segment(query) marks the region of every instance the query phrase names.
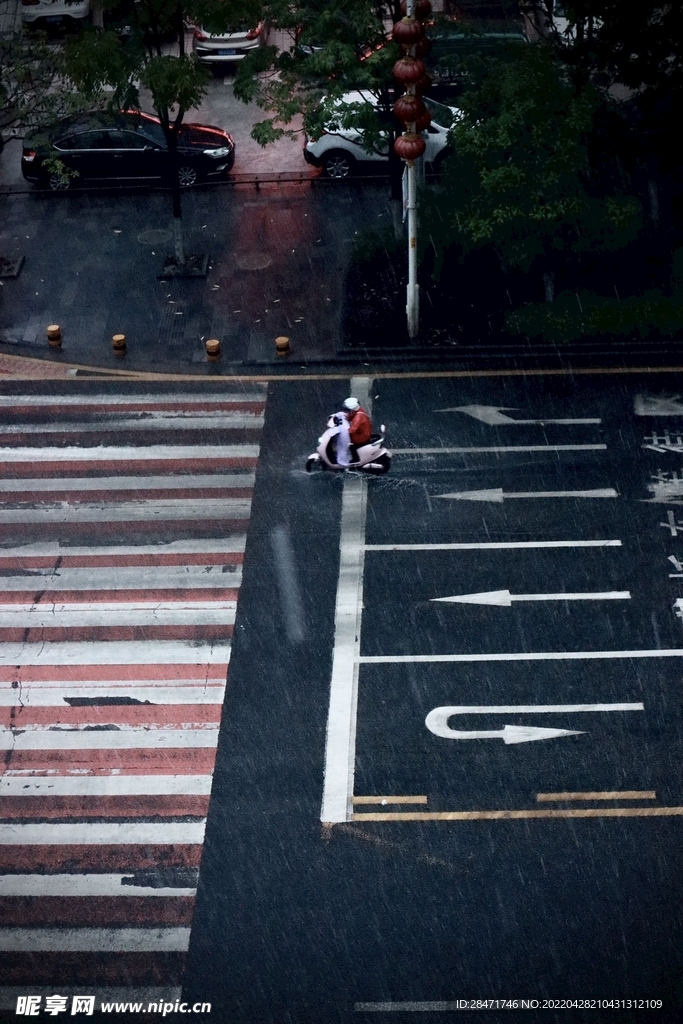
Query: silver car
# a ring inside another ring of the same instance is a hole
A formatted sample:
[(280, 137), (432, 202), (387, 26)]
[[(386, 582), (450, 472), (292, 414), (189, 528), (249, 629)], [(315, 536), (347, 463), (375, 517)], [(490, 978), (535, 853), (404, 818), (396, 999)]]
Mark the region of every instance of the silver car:
[(197, 59), (201, 63), (207, 65), (230, 66), (243, 59), (249, 51), (263, 45), (265, 38), (265, 26), (262, 21), (255, 27), (241, 26), (235, 31), (218, 34), (212, 34), (202, 28), (195, 28), (193, 42), (193, 49)]

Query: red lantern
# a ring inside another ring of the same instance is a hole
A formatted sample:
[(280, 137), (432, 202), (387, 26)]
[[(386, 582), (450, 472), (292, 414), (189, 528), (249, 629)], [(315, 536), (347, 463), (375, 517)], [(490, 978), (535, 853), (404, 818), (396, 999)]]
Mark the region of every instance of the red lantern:
[(406, 56), (399, 59), (393, 66), (393, 75), (401, 83), (406, 86), (416, 83), (425, 76), (426, 72), (425, 65), (420, 61), (410, 56)]
[(427, 112), (423, 102), (419, 97), (409, 94), (404, 94), (395, 101), (393, 109), (395, 114), (398, 119), (407, 124), (415, 122)]
[[(415, 15), (417, 18), (424, 19), (431, 13), (432, 9), (430, 0), (416, 0), (415, 5)], [(401, 7), (402, 13), (406, 15), (407, 7), (405, 0), (402, 0)]]
[(416, 119), (415, 123), (415, 131), (419, 133), (424, 131), (428, 128), (431, 123), (431, 117), (429, 113), (425, 109), (425, 113)]
[(414, 18), (406, 17), (393, 25), (393, 39), (402, 46), (409, 47), (419, 42), (423, 38), (425, 31), (422, 23)]
[(394, 143), (394, 151), (400, 158), (410, 162), (415, 160), (424, 154), (426, 147), (425, 141), (421, 136), (414, 133), (408, 132), (398, 137)]
[(430, 52), (432, 44), (430, 39), (425, 37), (415, 44), (413, 55), (417, 58), (421, 58), (425, 56)]
[(432, 79), (426, 72), (423, 76), (414, 83), (415, 91), (416, 94), (421, 94), (425, 92), (432, 84)]

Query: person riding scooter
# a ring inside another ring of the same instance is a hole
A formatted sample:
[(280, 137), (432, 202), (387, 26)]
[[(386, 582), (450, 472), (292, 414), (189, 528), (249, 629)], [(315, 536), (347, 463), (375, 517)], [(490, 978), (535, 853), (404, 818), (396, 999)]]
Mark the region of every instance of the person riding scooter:
[(337, 461), (340, 466), (348, 466), (352, 462), (357, 461), (357, 448), (369, 443), (372, 436), (372, 423), (369, 416), (355, 397), (348, 397), (343, 404), (343, 409), (339, 416), (344, 418), (346, 422), (341, 425), (345, 428), (339, 432), (337, 443)]

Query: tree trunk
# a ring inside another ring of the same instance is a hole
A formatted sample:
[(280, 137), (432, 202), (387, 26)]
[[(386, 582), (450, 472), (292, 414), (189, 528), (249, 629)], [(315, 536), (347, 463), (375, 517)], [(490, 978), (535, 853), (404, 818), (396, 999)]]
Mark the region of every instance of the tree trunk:
[(543, 273), (544, 297), (545, 302), (550, 304), (554, 299), (554, 273), (551, 271)]
[(177, 149), (177, 134), (172, 131), (167, 138), (167, 143), (169, 151), (171, 168), (171, 188), (175, 258), (179, 267), (185, 264), (185, 257), (183, 241), (181, 193), (178, 177), (178, 167), (179, 163)]
[(648, 191), (650, 211), (650, 219), (652, 224), (656, 227), (659, 222), (659, 196), (657, 182), (653, 179), (648, 180)]

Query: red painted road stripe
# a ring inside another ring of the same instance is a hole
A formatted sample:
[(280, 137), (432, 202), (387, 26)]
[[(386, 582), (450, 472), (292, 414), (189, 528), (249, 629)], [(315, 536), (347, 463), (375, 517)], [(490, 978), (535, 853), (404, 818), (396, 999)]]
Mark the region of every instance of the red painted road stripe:
[(55, 516), (55, 521), (6, 524), (0, 525), (0, 538), (6, 545), (11, 540), (15, 543), (20, 537), (25, 543), (58, 539), (62, 542), (68, 538), (77, 538), (85, 543), (105, 543), (109, 544), (121, 543), (130, 538), (131, 533), (145, 535), (162, 530), (179, 534), (182, 539), (191, 527), (194, 538), (215, 536), (216, 530), (225, 533), (245, 534), (249, 517), (247, 513), (243, 518), (224, 518), (214, 515), (193, 521), (168, 519), (91, 522), (59, 522)]
[(265, 401), (246, 399), (242, 401), (194, 402), (185, 404), (168, 402), (148, 403), (129, 401), (118, 403), (90, 403), (86, 400), (77, 404), (61, 404), (45, 395), (45, 402), (41, 402), (40, 406), (32, 405), (3, 405), (1, 411), (3, 416), (15, 415), (29, 419), (49, 412), (50, 416), (57, 414), (75, 418), (86, 412), (98, 414), (103, 417), (116, 413), (143, 412), (151, 412), (156, 411), (181, 413), (215, 411), (223, 412), (250, 413), (260, 416), (265, 410)]
[(74, 927), (109, 927), (121, 925), (153, 927), (191, 926), (195, 900), (194, 896), (143, 897), (125, 898), (135, 891), (134, 887), (122, 887), (122, 896), (104, 897), (0, 897), (0, 920), (4, 926), (34, 927), (38, 926), (53, 927), (63, 925)]
[(75, 504), (81, 502), (90, 503), (98, 501), (106, 502), (121, 501), (120, 502), (173, 499), (199, 500), (204, 499), (251, 498), (253, 494), (253, 487), (234, 488), (177, 488), (132, 490), (128, 489), (84, 490), (47, 491), (42, 489), (6, 492), (4, 504), (12, 504), (20, 502), (47, 504), (60, 501)]
[[(181, 985), (187, 953), (104, 953), (100, 952), (48, 953), (3, 953), (3, 986), (23, 986), (29, 994), (37, 986), (52, 986), (54, 993), (75, 985), (88, 988), (110, 986), (131, 988), (137, 985), (147, 987)], [(131, 1014), (126, 1018), (133, 1021), (141, 1019)], [(125, 1020), (122, 1016), (116, 1015), (119, 1020)]]
[(221, 704), (184, 704), (173, 705), (163, 704), (159, 705), (116, 705), (112, 706), (44, 707), (19, 706), (0, 708), (0, 727), (21, 729), (48, 726), (69, 726), (106, 724), (153, 725), (168, 727), (179, 724), (219, 723), (221, 715)]
[(184, 845), (122, 845), (77, 845), (43, 846), (12, 845), (0, 846), (0, 872), (29, 873), (56, 873), (67, 872), (90, 873), (106, 873), (111, 872), (132, 874), (136, 871), (154, 869), (193, 867), (199, 868), (203, 848), (200, 844)]
[(19, 771), (49, 771), (61, 766), (67, 770), (63, 773), (83, 775), (89, 770), (106, 769), (120, 771), (127, 768), (127, 774), (210, 775), (214, 768), (216, 753), (214, 748), (165, 748), (160, 749), (148, 748), (129, 748), (21, 750), (6, 752), (6, 770), (11, 769), (15, 774)]
[(0, 627), (0, 642), (26, 643), (56, 642), (121, 641), (154, 641), (171, 640), (202, 641), (206, 642), (229, 639), (233, 633), (233, 625), (147, 625), (125, 626), (45, 627), (26, 628), (16, 627)]
[(160, 475), (165, 471), (168, 475), (176, 475), (181, 472), (190, 470), (195, 474), (228, 469), (252, 469), (257, 466), (258, 457), (240, 457), (179, 459), (121, 460), (83, 460), (42, 462), (38, 464), (34, 462), (0, 462), (0, 478), (35, 477), (38, 472), (41, 477), (50, 477), (83, 476), (84, 472), (105, 471), (108, 476), (114, 474), (139, 475), (143, 476)]
[(0, 605), (17, 604), (30, 604), (37, 607), (77, 603), (87, 603), (95, 606), (99, 604), (147, 603), (154, 604), (237, 601), (240, 587), (229, 587), (225, 585), (229, 580), (229, 574), (215, 573), (216, 584), (215, 588), (193, 588), (181, 589), (172, 587), (155, 589), (136, 589), (92, 590), (45, 590), (38, 579), (35, 590), (17, 591), (2, 591), (0, 582)]
[(16, 820), (28, 820), (123, 819), (128, 820), (140, 818), (168, 820), (174, 818), (205, 818), (208, 812), (209, 795), (137, 795), (133, 796), (0, 797), (0, 819), (5, 821)]
[(212, 680), (225, 682), (228, 667), (227, 663), (215, 664), (116, 664), (90, 665), (85, 664), (71, 665), (58, 664), (54, 665), (32, 665), (10, 666), (0, 665), (0, 682), (43, 682), (48, 683), (85, 681), (102, 682), (112, 681), (117, 682), (131, 680), (158, 681), (161, 686), (174, 680)]
[(21, 556), (16, 558), (0, 557), (0, 569), (65, 568), (82, 568), (95, 567), (99, 568), (132, 566), (139, 567), (155, 566), (243, 564), (244, 552), (209, 552), (153, 554), (105, 554), (99, 555), (94, 551), (92, 555)]

